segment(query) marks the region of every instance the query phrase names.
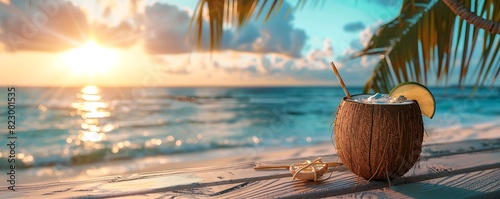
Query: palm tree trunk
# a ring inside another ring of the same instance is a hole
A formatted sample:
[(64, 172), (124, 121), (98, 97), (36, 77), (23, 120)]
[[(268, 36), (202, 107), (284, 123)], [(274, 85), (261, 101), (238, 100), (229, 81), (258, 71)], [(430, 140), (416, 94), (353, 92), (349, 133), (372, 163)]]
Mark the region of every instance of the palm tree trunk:
[(498, 34), (500, 34), (500, 22), (496, 22), (494, 21), (484, 19), (478, 16), (470, 11), (466, 8), (459, 2), (455, 0), (443, 0), (444, 3), (449, 7), (452, 12), (464, 19), (468, 22), (479, 28), (486, 30), (491, 33)]

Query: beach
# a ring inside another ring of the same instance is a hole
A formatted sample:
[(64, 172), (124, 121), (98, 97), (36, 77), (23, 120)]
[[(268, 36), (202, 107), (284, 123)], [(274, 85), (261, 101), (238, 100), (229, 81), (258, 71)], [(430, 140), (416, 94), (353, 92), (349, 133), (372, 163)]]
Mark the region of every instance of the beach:
[[(342, 96), (341, 88), (318, 87), (314, 88), (192, 88), (145, 90), (140, 97), (126, 98), (121, 94), (133, 92), (133, 88), (123, 89), (100, 88), (101, 99), (94, 101), (97, 109), (88, 111), (78, 105), (85, 104), (82, 88), (63, 89), (45, 88), (27, 88), (25, 100), (19, 103), (22, 119), (18, 129), (19, 141), (24, 146), (17, 155), (22, 162), (16, 170), (16, 185), (70, 182), (98, 178), (170, 171), (180, 171), (190, 168), (216, 167), (223, 165), (235, 165), (251, 162), (255, 164), (290, 159), (303, 161), (321, 157), (329, 157), (328, 161), (341, 161), (337, 158), (331, 159), (336, 153), (331, 137), (330, 125), (334, 118), (333, 114)], [(462, 150), (463, 143), (469, 147), (482, 148), (485, 142), (494, 144), (500, 136), (500, 114), (497, 101), (498, 89), (488, 90), (471, 99), (466, 91), (436, 90), (437, 116), (432, 120), (424, 118), (425, 127), (423, 156)], [(447, 147), (446, 151), (438, 150), (441, 143)], [(2, 180), (1, 187), (6, 187), (8, 182)], [(466, 165), (462, 161), (454, 165)], [(39, 93), (46, 93), (43, 99)], [(4, 164), (1, 169), (8, 171)], [(93, 117), (87, 113), (98, 114)]]
[[(371, 185), (355, 177), (345, 168), (334, 169), (327, 184), (342, 182), (361, 187), (356, 190), (350, 190), (338, 189), (339, 198), (355, 198), (371, 196), (381, 198), (408, 197), (454, 197), (459, 198), (470, 197), (495, 198), (500, 185), (497, 181), (500, 170), (498, 149), (500, 149), (500, 126), (497, 121), (460, 129), (454, 128), (429, 130), (423, 149), (421, 160), (403, 177), (404, 181), (394, 180), (392, 187), (375, 183)], [(115, 175), (101, 175), (82, 170), (78, 175), (52, 178), (52, 182), (45, 182), (29, 184), (23, 184), (19, 189), (16, 196), (38, 195), (42, 198), (62, 198), (78, 196), (78, 192), (57, 191), (63, 188), (67, 191), (65, 184), (71, 184), (75, 187), (93, 185), (103, 182), (95, 191), (87, 190), (97, 193), (104, 193), (101, 189), (109, 190), (120, 189), (128, 190), (124, 196), (149, 198), (153, 197), (166, 196), (170, 194), (187, 197), (209, 197), (196, 192), (189, 196), (189, 192), (168, 192), (156, 193), (156, 189), (174, 190), (182, 188), (191, 183), (190, 179), (185, 179), (181, 176), (202, 175), (207, 172), (208, 177), (202, 177), (206, 180), (214, 176), (210, 172), (220, 173), (225, 172), (234, 173), (234, 179), (279, 175), (280, 181), (287, 182), (291, 180), (291, 176), (287, 170), (255, 171), (251, 169), (254, 165), (265, 165), (288, 164), (323, 157), (325, 161), (334, 162), (340, 162), (331, 143), (325, 143), (311, 146), (284, 148), (279, 147), (253, 153), (248, 150), (219, 152), (217, 157), (212, 157), (204, 159), (198, 159), (206, 154), (191, 155), (173, 158), (171, 162), (154, 164), (128, 172)], [(212, 194), (218, 191), (231, 196), (232, 192), (223, 191), (237, 185), (230, 183), (207, 189), (199, 189), (200, 193)], [(130, 164), (130, 162), (122, 162), (118, 161), (111, 164), (97, 165), (103, 170), (119, 170), (122, 164)], [(447, 173), (460, 172), (464, 168), (472, 168), (471, 173), (452, 175), (443, 179), (439, 176)], [(493, 171), (490, 166), (484, 171), (474, 172), (477, 165), (495, 165)], [(153, 186), (140, 181), (149, 181), (157, 179), (159, 184)], [(283, 188), (276, 187), (268, 191), (278, 195)], [(315, 197), (324, 194), (330, 195), (335, 192), (329, 191), (325, 193), (309, 193)], [(450, 142), (448, 136), (461, 137), (461, 139)], [(436, 133), (447, 134), (446, 139), (433, 135)], [(406, 184), (413, 179), (421, 183), (411, 184)], [(125, 182), (138, 181), (136, 185), (132, 186)], [(123, 185), (119, 185), (120, 179), (126, 180)], [(475, 137), (470, 137), (470, 131), (475, 132)], [(443, 160), (435, 160), (443, 156)], [(477, 179), (471, 180), (475, 174)], [(421, 175), (426, 177), (413, 178)], [(6, 197), (13, 196), (10, 192)], [(112, 184), (116, 179), (118, 184)], [(462, 181), (467, 177), (469, 181)], [(149, 161), (145, 159), (139, 161)]]

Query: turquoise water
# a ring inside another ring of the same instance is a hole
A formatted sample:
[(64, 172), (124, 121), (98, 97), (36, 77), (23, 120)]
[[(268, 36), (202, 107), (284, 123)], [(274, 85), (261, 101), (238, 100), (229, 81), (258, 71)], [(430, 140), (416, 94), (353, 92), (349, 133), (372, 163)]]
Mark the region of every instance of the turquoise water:
[[(112, 161), (119, 161), (176, 154), (193, 154), (224, 149), (259, 148), (305, 146), (320, 143), (331, 142), (330, 125), (339, 102), (344, 95), (341, 87), (289, 87), (257, 88), (93, 88), (44, 88), (16, 87), (16, 128), (18, 169), (49, 167), (60, 165), (89, 165)], [(427, 129), (458, 125), (474, 124), (500, 118), (500, 88), (482, 89), (472, 98), (470, 89), (442, 88), (431, 88), (437, 102), (437, 111), (433, 120), (424, 120)], [(1, 140), (7, 140), (7, 88), (1, 88), (0, 93), (0, 118)], [(8, 149), (3, 142), (0, 151), (0, 168), (6, 170)], [(361, 93), (362, 88), (349, 88), (351, 93)]]

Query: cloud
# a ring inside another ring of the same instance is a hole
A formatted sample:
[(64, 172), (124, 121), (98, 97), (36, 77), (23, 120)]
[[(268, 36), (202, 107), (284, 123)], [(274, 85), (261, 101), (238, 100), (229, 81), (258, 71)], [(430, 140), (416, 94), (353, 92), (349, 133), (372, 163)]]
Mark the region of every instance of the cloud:
[(12, 1), (8, 4), (0, 2), (0, 16), (1, 24), (0, 41), (8, 51), (26, 50), (39, 51), (61, 51), (80, 46), (87, 41), (92, 38), (104, 45), (116, 47), (122, 47), (129, 46), (135, 42), (140, 34), (129, 25), (124, 22), (113, 28), (98, 22), (91, 24), (88, 23), (87, 17), (81, 9), (68, 2), (60, 0), (48, 0), (46, 1), (33, 1), (33, 5), (30, 7), (27, 1)]
[(356, 21), (358, 22), (347, 23), (349, 24), (344, 25), (344, 31), (349, 32), (355, 32), (365, 29), (365, 25), (360, 21)]
[(145, 47), (148, 52), (154, 54), (186, 53), (191, 52), (191, 47), (185, 42), (189, 27), (190, 17), (186, 11), (180, 10), (176, 7), (168, 4), (155, 3), (154, 5), (146, 7), (145, 16)]
[[(309, 61), (305, 58), (299, 58), (291, 59), (278, 54), (246, 54), (235, 52), (228, 53), (223, 54), (203, 55), (211, 59), (205, 59), (198, 57), (194, 57), (190, 63), (186, 64), (185, 58), (175, 57), (165, 58), (171, 60), (168, 65), (162, 65), (162, 70), (167, 76), (172, 75), (181, 75), (188, 79), (195, 75), (201, 75), (215, 80), (229, 76), (235, 81), (245, 84), (251, 85), (260, 82), (268, 82), (270, 85), (282, 82), (292, 82), (306, 84), (315, 84), (338, 85), (338, 83), (327, 60), (323, 60), (320, 62), (313, 62)], [(335, 62), (346, 84), (353, 86), (358, 86), (363, 85), (371, 73), (372, 67), (364, 67), (360, 58), (346, 63), (337, 61)], [(176, 60), (180, 63), (175, 64)]]
[[(192, 72), (189, 67), (184, 67), (188, 65), (189, 65), (189, 59), (183, 59), (185, 60), (179, 62), (179, 59), (178, 59), (171, 57), (153, 56), (155, 55), (151, 56), (151, 61), (156, 64), (157, 70), (159, 72), (165, 73), (168, 74), (180, 74), (185, 75), (193, 73)], [(163, 67), (165, 66), (170, 66), (168, 67)], [(177, 61), (172, 61), (175, 60)]]
[(123, 22), (118, 25), (113, 27), (100, 23), (93, 23), (90, 27), (92, 36), (94, 40), (101, 44), (109, 47), (120, 48), (128, 47), (132, 45), (140, 39), (142, 35), (139, 30), (135, 29), (128, 23)]
[(321, 68), (329, 68), (328, 60), (332, 60), (333, 58), (333, 48), (329, 39), (328, 38), (323, 41), (323, 49), (312, 49), (307, 55), (305, 60), (310, 63), (317, 63), (321, 64)]
[[(139, 11), (132, 15), (133, 20), (125, 19), (116, 25), (112, 26), (105, 22), (112, 12), (109, 8), (116, 4), (116, 1), (99, 1), (102, 8), (100, 12), (104, 19), (98, 20), (86, 15), (85, 11), (69, 2), (61, 0), (49, 0), (45, 1), (35, 1), (31, 8), (26, 1), (12, 1), (8, 4), (0, 2), (0, 17), (1, 23), (0, 41), (8, 51), (24, 50), (47, 51), (60, 51), (80, 46), (90, 39), (95, 39), (100, 44), (113, 47), (127, 47), (139, 40), (144, 40), (145, 49), (151, 54), (167, 54), (190, 53), (195, 50), (196, 35), (194, 30), (189, 38), (187, 38), (191, 16), (188, 12), (171, 5), (158, 3), (145, 7), (143, 12), (138, 9), (135, 1), (131, 0), (130, 9)], [(287, 14), (290, 5), (285, 2), (277, 13), (266, 22), (264, 22), (264, 15), (256, 20), (251, 20), (239, 30), (231, 29), (224, 29), (224, 35), (220, 46), (222, 51), (227, 50), (256, 53), (276, 53), (296, 58), (300, 57), (307, 38), (306, 32), (293, 26), (293, 13)], [(209, 26), (207, 21), (203, 21), (203, 31), (201, 47), (201, 51), (209, 51)], [(138, 30), (143, 27), (143, 32)]]
[(152, 61), (162, 67), (161, 71), (167, 74), (176, 75), (185, 75), (186, 78), (192, 75), (201, 73), (208, 77), (226, 75), (236, 77), (240, 81), (249, 81), (248, 83), (254, 79), (265, 79), (278, 82), (282, 80), (307, 81), (318, 83), (326, 81), (331, 81), (334, 77), (329, 64), (329, 61), (333, 60), (333, 49), (329, 38), (325, 38), (322, 48), (312, 49), (305, 57), (294, 58), (284, 54), (278, 53), (259, 53), (234, 51), (216, 52), (211, 55), (202, 53), (171, 55), (156, 55)]
[[(293, 27), (292, 23), (293, 19), (293, 13), (287, 15), (287, 10), (291, 8), (289, 4), (285, 2), (280, 10), (271, 18), (265, 23), (263, 17), (250, 21), (239, 30), (224, 29), (224, 35), (220, 46), (222, 50), (231, 50), (244, 52), (265, 53), (278, 53), (293, 57), (299, 57), (307, 39), (306, 31)], [(187, 11), (178, 8), (167, 4), (156, 3), (146, 8), (145, 16), (146, 30), (145, 46), (148, 51), (153, 54), (187, 53), (193, 50), (196, 39), (192, 34), (189, 38), (190, 43), (186, 43), (186, 35), (188, 31), (191, 18)], [(203, 32), (201, 50), (206, 52), (209, 48), (209, 27), (207, 21), (203, 21)], [(195, 33), (196, 29), (194, 28), (191, 33)]]
[(257, 52), (268, 53), (282, 53), (294, 57), (301, 57), (300, 53), (306, 42), (307, 36), (304, 30), (294, 28), (292, 23), (294, 18), (293, 12), (288, 13), (288, 9), (293, 9), (288, 3), (284, 3), (279, 11), (271, 18), (266, 23), (264, 20), (264, 16), (258, 17), (260, 18), (253, 22), (255, 26), (260, 28), (259, 34), (257, 38), (253, 43), (253, 50)]
[(6, 45), (8, 50), (33, 50), (56, 51), (66, 49), (72, 46), (76, 42), (85, 40), (88, 35), (82, 34), (88, 32), (88, 25), (85, 16), (81, 10), (69, 3), (58, 0), (51, 0), (47, 1), (36, 1), (31, 9), (26, 1), (13, 1), (9, 4), (0, 3), (0, 10), (2, 17), (2, 26), (3, 31), (0, 37), (0, 41)]
[[(363, 30), (359, 32), (358, 37), (357, 39), (351, 41), (349, 47), (345, 49), (344, 50), (341, 54), (341, 59), (343, 59), (347, 58), (351, 56), (355, 53), (360, 51), (368, 45), (372, 37), (377, 29), (382, 25), (382, 21), (378, 21), (378, 22), (364, 28)], [(367, 60), (369, 58), (367, 58), (362, 62), (368, 65), (373, 63), (373, 61)]]

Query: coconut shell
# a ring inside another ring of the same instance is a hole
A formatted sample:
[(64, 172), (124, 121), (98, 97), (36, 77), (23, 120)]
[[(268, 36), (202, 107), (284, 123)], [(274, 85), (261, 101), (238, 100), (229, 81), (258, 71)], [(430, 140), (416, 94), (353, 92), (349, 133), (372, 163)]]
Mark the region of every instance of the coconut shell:
[(334, 135), (337, 152), (344, 165), (351, 171), (361, 177), (368, 179), (380, 180), (397, 178), (409, 171), (419, 159), (422, 147), (424, 129), (421, 112), (417, 102), (400, 104), (365, 104), (345, 99), (344, 97), (339, 105), (334, 123)]

